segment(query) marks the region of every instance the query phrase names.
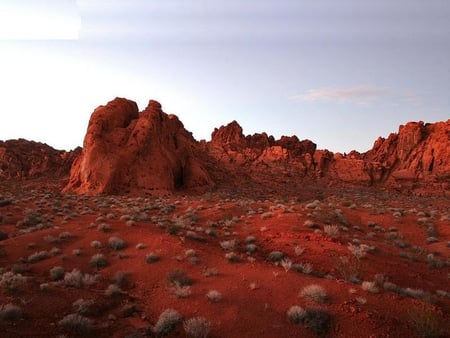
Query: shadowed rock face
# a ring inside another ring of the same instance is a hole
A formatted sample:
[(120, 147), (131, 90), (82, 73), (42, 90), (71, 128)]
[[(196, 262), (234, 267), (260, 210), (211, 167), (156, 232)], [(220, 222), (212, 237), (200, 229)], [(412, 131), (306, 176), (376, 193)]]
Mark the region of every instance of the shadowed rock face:
[(155, 101), (150, 101), (148, 107), (139, 114), (137, 104), (132, 101), (120, 98), (116, 98), (105, 106), (101, 106), (95, 110), (90, 119), (81, 155), (74, 163), (72, 168), (69, 182), (63, 191), (72, 191), (78, 193), (95, 194), (104, 193), (119, 194), (137, 191), (142, 192), (158, 190), (165, 191), (172, 191), (180, 189), (192, 189), (210, 187), (212, 182), (197, 156), (198, 152), (198, 147), (197, 143), (176, 116), (167, 114), (163, 112), (159, 103)]
[(69, 152), (56, 150), (46, 144), (20, 139), (16, 140), (0, 141), (0, 179), (22, 179), (39, 177), (51, 175), (54, 177), (60, 177), (68, 175), (74, 158), (81, 152), (80, 148)]

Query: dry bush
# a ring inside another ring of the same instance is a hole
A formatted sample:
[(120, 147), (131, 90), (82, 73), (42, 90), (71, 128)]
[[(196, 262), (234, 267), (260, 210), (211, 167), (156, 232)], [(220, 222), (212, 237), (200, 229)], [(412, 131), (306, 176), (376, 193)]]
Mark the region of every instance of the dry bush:
[(210, 290), (206, 295), (207, 299), (212, 302), (218, 302), (222, 299), (222, 295), (219, 291), (215, 290)]
[(206, 338), (208, 335), (210, 331), (211, 327), (211, 323), (203, 317), (195, 317), (187, 320), (183, 323), (183, 326), (187, 336), (191, 338)]
[(161, 313), (158, 319), (158, 320), (153, 328), (154, 333), (158, 336), (163, 336), (167, 335), (171, 332), (173, 331), (177, 324), (181, 323), (182, 319), (182, 318), (181, 314), (177, 311), (173, 309), (167, 309)]
[(87, 334), (91, 331), (92, 325), (92, 320), (81, 315), (77, 313), (71, 313), (73, 314), (66, 315), (63, 319), (58, 322), (58, 325), (64, 327), (64, 328), (72, 330), (79, 334)]
[(303, 298), (312, 300), (318, 303), (323, 303), (327, 301), (328, 299), (328, 295), (326, 291), (322, 286), (316, 284), (312, 284), (307, 286), (302, 289), (299, 295)]

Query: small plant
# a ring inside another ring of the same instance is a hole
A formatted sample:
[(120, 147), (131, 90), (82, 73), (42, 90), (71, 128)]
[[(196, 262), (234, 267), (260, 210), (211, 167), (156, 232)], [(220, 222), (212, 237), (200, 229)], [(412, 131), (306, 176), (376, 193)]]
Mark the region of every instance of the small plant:
[(80, 270), (74, 268), (71, 272), (66, 272), (64, 278), (64, 284), (67, 286), (75, 287), (80, 288), (84, 286), (89, 286), (96, 282), (97, 278), (94, 276), (89, 274), (85, 274), (83, 275), (80, 271)]
[(8, 304), (0, 305), (0, 319), (7, 320), (18, 320), (22, 318), (22, 309), (18, 306), (11, 303), (6, 303)]
[(307, 299), (313, 300), (315, 302), (319, 303), (323, 303), (327, 301), (328, 299), (328, 295), (326, 291), (322, 286), (316, 284), (312, 284), (303, 288), (299, 295), (304, 298)]
[(90, 266), (95, 268), (97, 269), (101, 269), (99, 268), (103, 267), (107, 266), (108, 262), (106, 258), (103, 254), (99, 253), (98, 254), (94, 254), (91, 258), (90, 262)]
[(193, 281), (188, 276), (185, 272), (179, 269), (175, 269), (168, 274), (167, 279), (172, 285), (176, 285), (183, 286), (192, 285)]
[(50, 254), (46, 251), (39, 251), (41, 252), (36, 252), (28, 257), (27, 261), (30, 263), (35, 263), (42, 260), (46, 259), (50, 257)]
[(282, 258), (281, 264), (285, 271), (286, 272), (288, 272), (291, 268), (293, 264), (292, 260), (291, 260), (288, 258), (284, 258), (283, 260)]
[(294, 250), (296, 256), (299, 256), (304, 253), (305, 249), (299, 246), (296, 246)]
[(210, 290), (206, 295), (207, 299), (212, 302), (218, 302), (222, 299), (222, 295), (219, 291), (215, 290)]
[(324, 228), (324, 232), (329, 236), (333, 238), (336, 238), (339, 234), (339, 227), (336, 225), (325, 225)]
[(284, 253), (283, 253), (279, 251), (271, 251), (268, 256), (268, 260), (272, 262), (277, 262), (281, 261), (284, 257)]
[(220, 242), (220, 246), (225, 250), (229, 251), (234, 250), (237, 244), (237, 242), (234, 238), (233, 240), (229, 240), (223, 241)]
[(371, 293), (377, 293), (380, 291), (376, 283), (374, 282), (367, 281), (363, 281), (361, 287), (364, 290)]
[(82, 252), (82, 250), (78, 248), (77, 249), (73, 249), (72, 252), (73, 255), (76, 256), (80, 256)]
[(81, 315), (84, 315), (88, 314), (91, 306), (94, 305), (94, 300), (90, 299), (89, 300), (85, 300), (80, 298), (73, 303), (72, 306), (74, 310), (75, 311)]
[(195, 317), (187, 320), (183, 323), (183, 327), (185, 331), (187, 336), (191, 338), (205, 338), (207, 337), (209, 333), (211, 328), (211, 324), (206, 318), (202, 317)]
[(177, 284), (175, 284), (173, 288), (173, 291), (177, 298), (186, 298), (190, 296), (192, 292), (191, 291), (191, 287), (189, 286), (181, 286)]
[(77, 313), (71, 313), (73, 314), (66, 315), (63, 319), (58, 322), (58, 325), (64, 327), (64, 328), (72, 330), (79, 334), (86, 334), (90, 332), (91, 330), (92, 324), (92, 320), (81, 315)]
[(100, 241), (96, 240), (95, 240), (91, 242), (90, 245), (93, 248), (98, 249), (102, 248), (102, 243)]
[(151, 252), (145, 256), (145, 259), (146, 263), (153, 263), (159, 261), (161, 259), (159, 255), (158, 254), (154, 252)]
[(100, 224), (97, 228), (98, 230), (106, 233), (107, 232), (111, 231), (111, 229), (110, 225), (106, 224), (107, 223), (104, 223)]
[(158, 320), (153, 328), (154, 333), (159, 336), (163, 336), (167, 335), (171, 332), (173, 331), (177, 324), (181, 323), (182, 319), (182, 318), (181, 314), (177, 311), (173, 309), (167, 309), (161, 313), (158, 319)]
[(296, 324), (302, 323), (305, 318), (306, 314), (306, 312), (302, 307), (295, 305), (289, 308), (287, 312), (287, 316), (289, 321)]
[(54, 281), (61, 280), (64, 276), (64, 272), (65, 274), (64, 268), (60, 266), (57, 266), (50, 269), (50, 279)]
[(353, 255), (359, 260), (364, 257), (366, 256), (366, 254), (367, 250), (365, 246), (361, 245), (355, 245), (351, 243), (348, 243), (348, 248)]
[(317, 309), (311, 308), (313, 309), (306, 309), (306, 314), (303, 320), (303, 324), (317, 335), (324, 336), (328, 331), (330, 327), (331, 322), (331, 318), (329, 314), (326, 310), (322, 309)]
[(111, 249), (115, 250), (117, 250), (115, 251), (124, 249), (126, 245), (124, 241), (124, 240), (121, 239), (117, 237), (113, 236), (108, 239), (108, 243)]
[(122, 292), (121, 288), (116, 284), (110, 284), (105, 291), (105, 295), (108, 296), (112, 297), (115, 296), (120, 295)]
[(0, 285), (5, 293), (12, 293), (18, 290), (19, 287), (26, 282), (26, 277), (25, 277), (20, 274), (16, 274), (13, 272), (9, 271), (2, 274), (0, 280)]
[(225, 254), (225, 257), (229, 262), (234, 263), (239, 263), (241, 260), (239, 256), (234, 252), (229, 252)]
[(347, 281), (352, 282), (359, 281), (359, 277), (361, 273), (361, 261), (354, 256), (341, 256), (335, 260), (334, 265), (336, 270), (339, 274), (341, 278)]
[(208, 268), (203, 274), (205, 277), (209, 277), (216, 276), (219, 274), (218, 270), (215, 268)]
[(59, 234), (59, 239), (64, 240), (66, 240), (72, 238), (73, 236), (70, 232), (66, 231)]

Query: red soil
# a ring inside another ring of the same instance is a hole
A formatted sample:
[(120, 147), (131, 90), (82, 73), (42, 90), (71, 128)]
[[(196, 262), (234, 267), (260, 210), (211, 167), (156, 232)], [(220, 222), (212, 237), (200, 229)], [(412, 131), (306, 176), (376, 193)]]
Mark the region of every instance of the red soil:
[[(450, 206), (448, 198), (430, 198), (412, 197), (371, 189), (300, 189), (297, 195), (265, 194), (267, 198), (255, 200), (237, 193), (219, 191), (201, 196), (129, 197), (107, 196), (90, 197), (58, 194), (60, 183), (47, 181), (44, 189), (41, 182), (28, 181), (10, 182), (2, 185), (3, 200), (11, 200), (0, 208), (0, 229), (10, 237), (0, 242), (0, 264), (4, 271), (26, 269), (21, 274), (28, 279), (15, 291), (0, 290), (0, 304), (14, 303), (23, 310), (23, 318), (18, 320), (0, 320), (1, 337), (55, 337), (59, 335), (77, 335), (57, 324), (64, 316), (74, 312), (72, 303), (80, 298), (95, 300), (86, 316), (94, 322), (90, 336), (102, 337), (153, 336), (152, 328), (161, 312), (169, 308), (177, 310), (185, 319), (203, 315), (211, 324), (210, 337), (311, 337), (318, 336), (304, 325), (291, 323), (285, 314), (292, 305), (325, 309), (331, 316), (330, 329), (322, 334), (328, 337), (417, 337), (434, 329), (448, 335), (450, 239)], [(421, 289), (425, 292), (416, 298), (387, 290), (381, 285), (377, 294), (363, 290), (359, 283), (343, 280), (343, 273), (355, 270), (360, 281), (373, 281), (378, 274), (401, 289)], [(62, 282), (52, 282), (48, 270), (61, 265), (67, 273), (76, 268), (85, 273), (101, 275), (100, 279), (92, 285), (82, 288), (69, 287)], [(167, 277), (175, 268), (184, 271), (193, 281), (188, 298), (177, 298)], [(311, 263), (313, 272), (309, 274), (288, 270), (267, 260), (271, 251), (281, 251), (295, 263)], [(298, 296), (302, 288), (311, 284), (321, 285), (329, 295), (327, 302), (318, 304)], [(103, 293), (119, 270), (128, 274), (120, 295), (108, 296)], [(37, 221), (49, 226), (32, 232), (21, 231), (32, 226), (17, 226), (30, 211), (48, 220)], [(374, 248), (358, 261), (346, 245), (355, 239)], [(220, 243), (232, 239), (239, 241), (234, 251), (242, 261), (234, 263), (227, 260)], [(55, 246), (62, 251), (35, 263), (28, 262), (29, 255), (43, 250), (50, 251)], [(109, 265), (98, 270), (90, 265), (90, 258), (97, 253), (105, 254)], [(108, 239), (112, 236), (120, 237), (128, 244), (124, 250), (115, 251), (108, 247)], [(255, 237), (256, 251), (251, 254), (244, 253), (245, 239), (250, 235)], [(334, 239), (323, 231), (326, 223), (341, 226), (339, 233)], [(216, 303), (208, 300), (206, 295), (211, 289), (222, 293), (222, 299)], [(435, 228), (437, 242), (429, 244), (426, 224)], [(157, 253), (161, 260), (147, 264), (144, 257), (151, 252)], [(431, 254), (443, 266), (429, 267), (426, 255)], [(74, 236), (52, 243), (50, 236), (57, 237), (64, 232), (69, 232)], [(168, 336), (185, 337), (182, 323)], [(308, 219), (317, 223), (318, 231), (303, 225)], [(136, 225), (128, 226), (122, 215), (131, 215)], [(338, 257), (350, 257), (350, 263), (340, 267)], [(106, 233), (96, 228), (105, 222), (112, 228)], [(203, 274), (211, 268), (217, 269), (218, 275), (208, 277)], [(195, 249), (196, 259), (186, 258), (185, 251)], [(97, 250), (90, 245), (95, 239), (104, 246)], [(425, 328), (416, 328), (413, 318), (423, 324)], [(297, 256), (296, 246), (304, 247), (304, 252)], [(42, 283), (48, 283), (48, 291), (39, 289)], [(139, 243), (144, 243), (146, 248), (140, 250), (135, 247)], [(316, 209), (309, 204), (319, 197)], [(73, 254), (74, 249), (82, 249), (79, 257)], [(254, 194), (260, 196), (264, 194), (254, 188)], [(208, 228), (215, 236), (204, 233)], [(193, 233), (202, 238), (193, 239)], [(377, 225), (368, 226), (369, 220)]]

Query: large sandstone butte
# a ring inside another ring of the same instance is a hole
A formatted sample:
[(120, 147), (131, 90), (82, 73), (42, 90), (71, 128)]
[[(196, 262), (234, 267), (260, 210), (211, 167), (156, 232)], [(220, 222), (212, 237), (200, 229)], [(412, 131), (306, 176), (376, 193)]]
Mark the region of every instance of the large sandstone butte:
[(162, 111), (161, 106), (158, 102), (151, 100), (144, 111), (139, 112), (135, 102), (121, 98), (116, 98), (105, 106), (98, 107), (91, 116), (84, 141), (82, 153), (75, 161), (72, 168), (69, 182), (64, 189), (65, 192), (71, 191), (80, 194), (119, 194), (133, 192), (140, 192), (171, 191), (182, 189), (206, 188), (211, 186), (212, 182), (198, 155), (198, 144), (176, 116), (167, 114)]

